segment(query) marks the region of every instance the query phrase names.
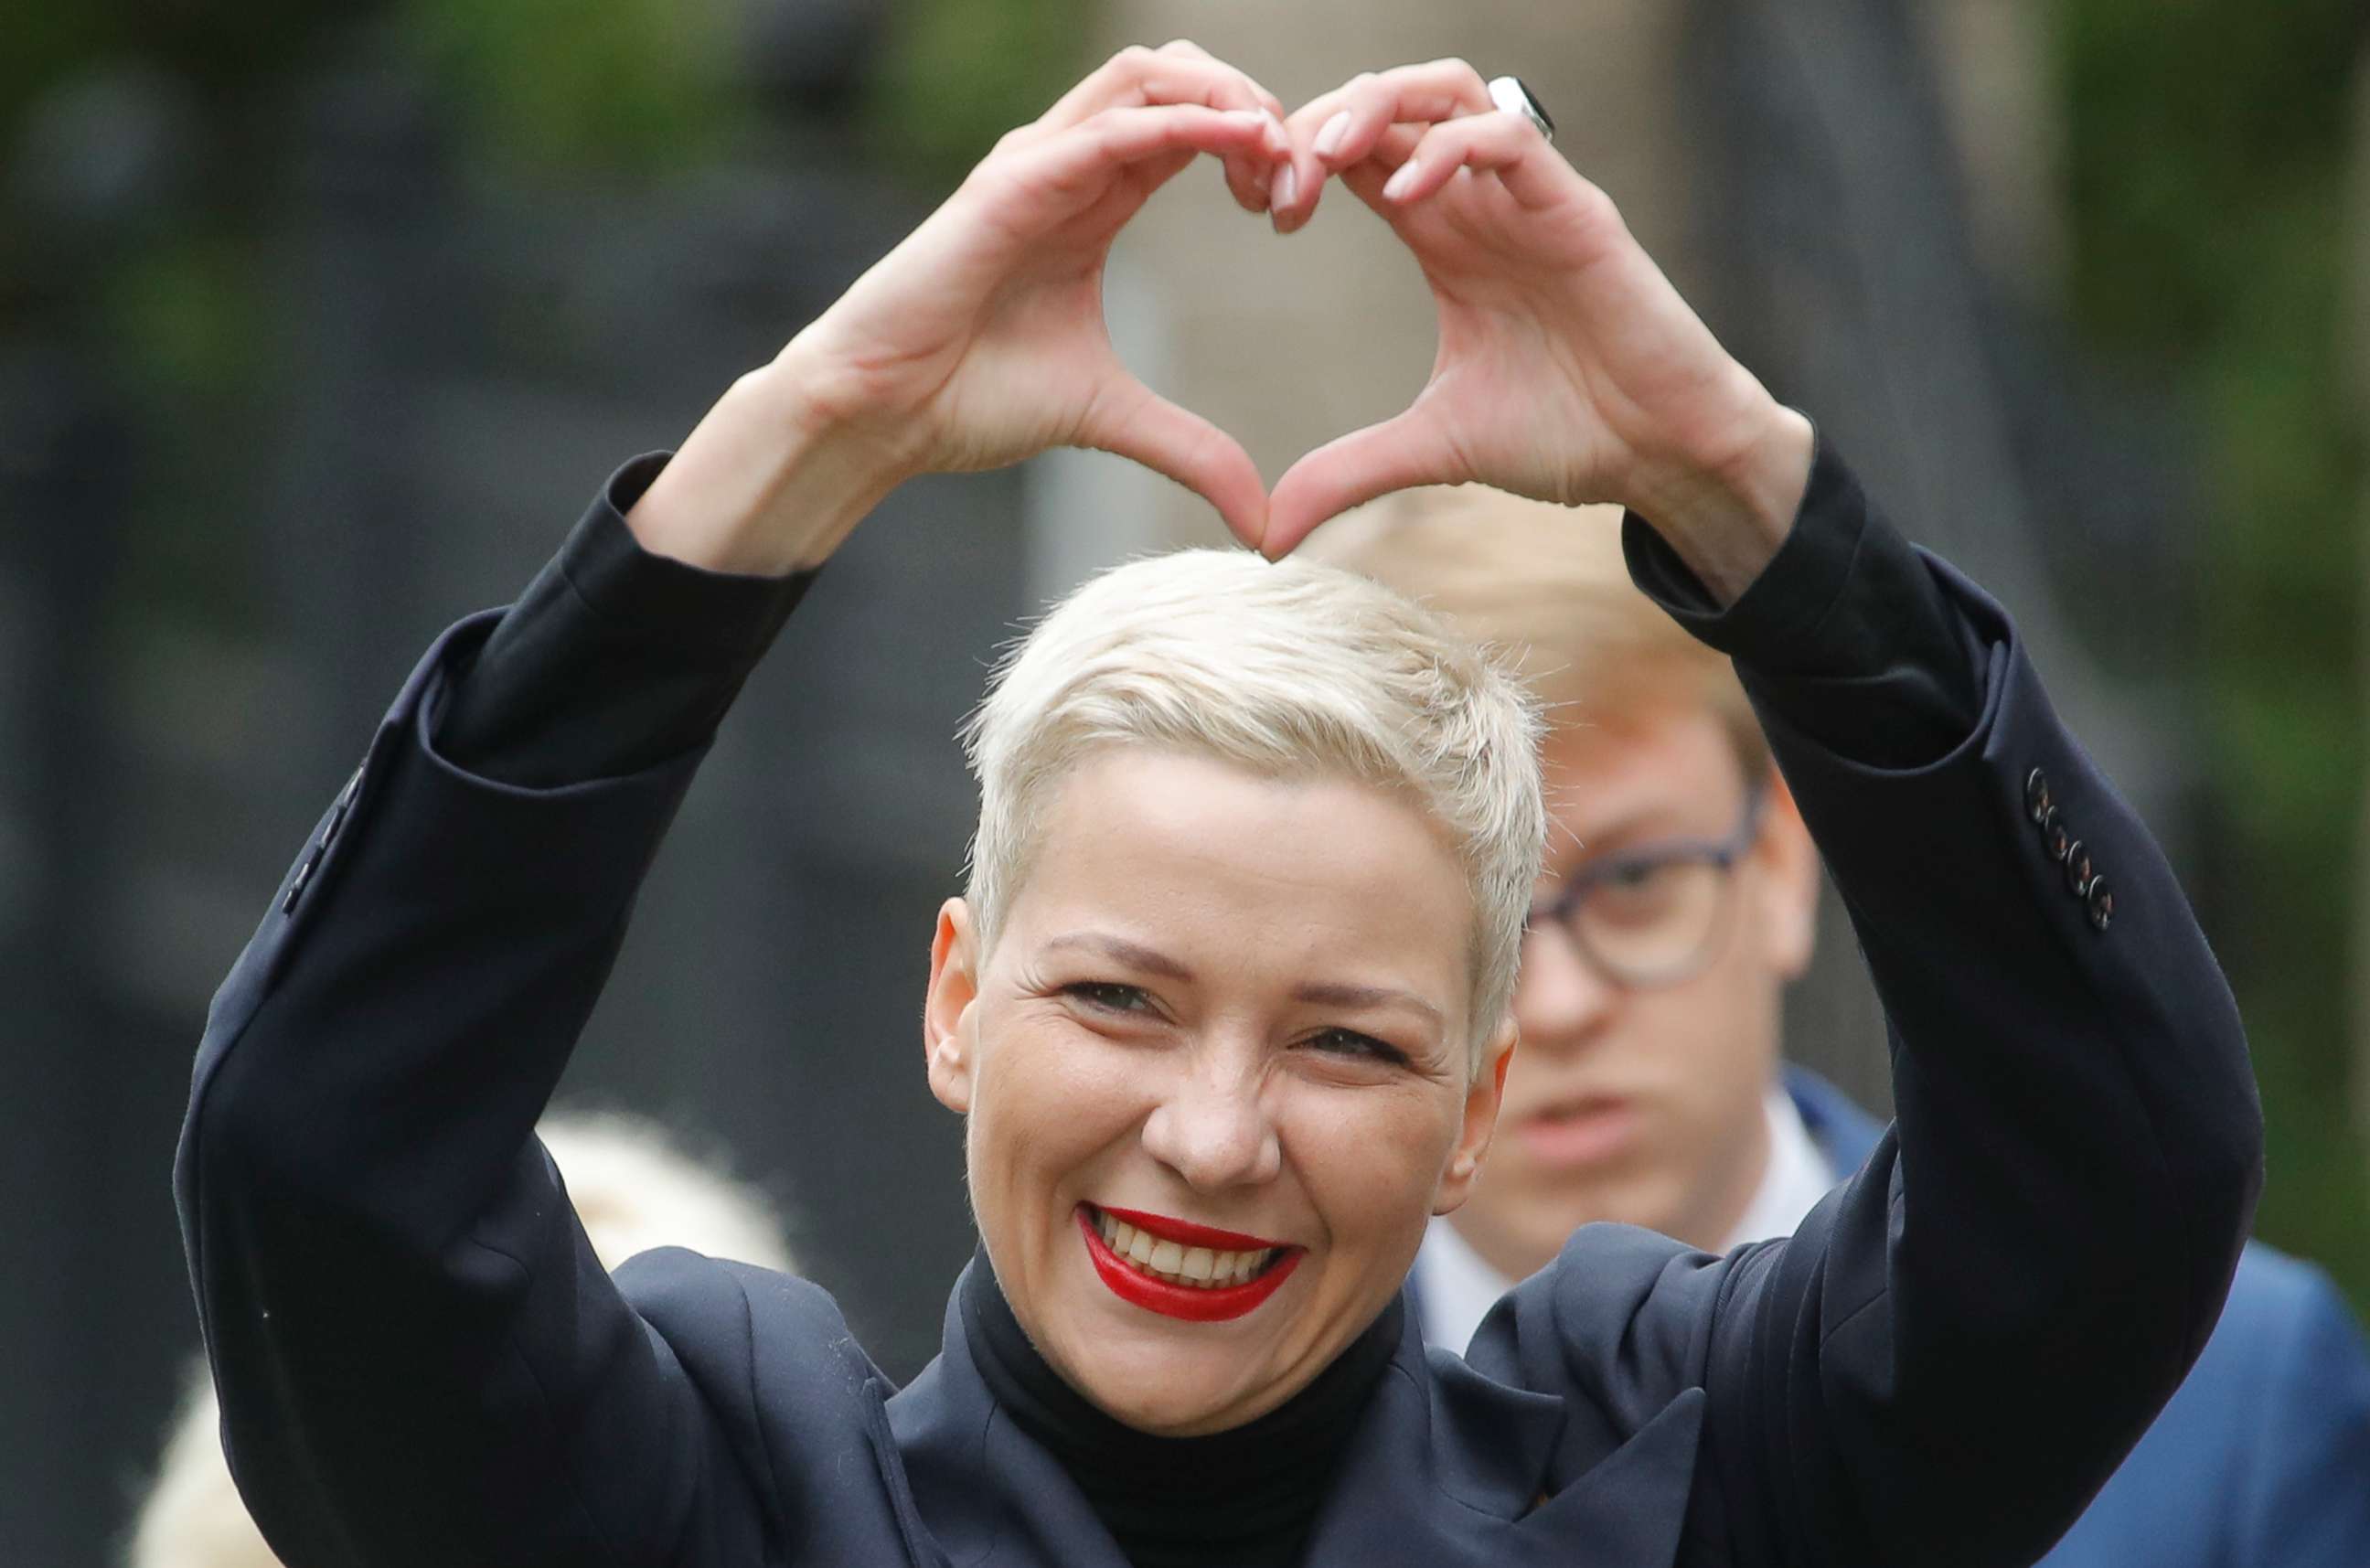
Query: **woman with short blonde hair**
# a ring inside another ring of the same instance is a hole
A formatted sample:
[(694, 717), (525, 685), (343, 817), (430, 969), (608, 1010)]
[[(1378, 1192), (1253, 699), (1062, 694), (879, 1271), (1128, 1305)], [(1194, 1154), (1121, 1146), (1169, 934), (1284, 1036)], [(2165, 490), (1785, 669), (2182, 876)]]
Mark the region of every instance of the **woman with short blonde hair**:
[[(2229, 996), (2155, 846), (2057, 724), (1998, 607), (1892, 534), (1808, 424), (1729, 358), (1570, 163), (1528, 90), (1452, 60), (1360, 75), (1291, 113), (1241, 72), (1184, 44), (1125, 52), (992, 152), (948, 202), (664, 455), (627, 464), (516, 606), (460, 623), (427, 654), (222, 992), (201, 1047), (176, 1181), (234, 1468), (264, 1531), (288, 1564), (1538, 1564), (2021, 1563), (2062, 1528), (2177, 1383), (2213, 1320), (2252, 1205), (2260, 1134)], [(604, 981), (640, 879), (721, 712), (817, 570), (881, 495), (911, 475), (1005, 465), (1062, 443), (1119, 451), (1191, 486), (1270, 559), (1340, 510), (1408, 485), (1481, 481), (1562, 504), (1617, 500), (1640, 583), (1702, 639), (1732, 653), (1847, 902), (1897, 1030), (1899, 1132), (1789, 1239), (1712, 1259), (1646, 1232), (1596, 1228), (1498, 1306), (1465, 1361), (1423, 1353), (1400, 1297), (1423, 1228), (1480, 1179), (1513, 1037), (1505, 1005), (1541, 824), (1532, 715), (1506, 677), (1419, 610), (1347, 574), (1233, 555), (1137, 562), (1094, 582), (1036, 629), (1005, 669), (971, 735), (984, 796), (972, 881), (935, 922), (921, 1023), (929, 1090), (961, 1118), (980, 1252), (952, 1287), (943, 1353), (908, 1389), (892, 1388), (815, 1286), (671, 1249), (602, 1271), (530, 1131)], [(1110, 351), (1099, 291), (1110, 243), (1152, 192), (1203, 154), (1285, 235), (1338, 183), (1379, 215), (1433, 289), (1442, 346), (1430, 385), (1405, 414), (1309, 454), (1268, 490), (1235, 440), (1136, 383)]]

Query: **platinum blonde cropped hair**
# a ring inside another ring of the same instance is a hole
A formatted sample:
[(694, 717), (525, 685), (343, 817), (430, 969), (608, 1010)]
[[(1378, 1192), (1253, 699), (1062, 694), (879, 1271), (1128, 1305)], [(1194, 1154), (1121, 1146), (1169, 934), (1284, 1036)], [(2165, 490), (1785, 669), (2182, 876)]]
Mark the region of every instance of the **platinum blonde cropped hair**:
[(1242, 550), (1190, 550), (1133, 561), (1094, 577), (1053, 610), (1002, 659), (962, 738), (982, 797), (966, 893), (983, 950), (992, 948), (1024, 879), (1042, 816), (1064, 778), (1087, 755), (1108, 746), (1156, 746), (1214, 758), (1271, 778), (1346, 777), (1409, 799), (1439, 827), (1465, 869), (1475, 911), (1470, 941), (1473, 1071), (1510, 1002), (1546, 831), (1537, 749), (1541, 724), (1534, 699), (1501, 663), (1465, 640), (1445, 619), (1386, 587), (1340, 569), (1292, 559), (1271, 564)]

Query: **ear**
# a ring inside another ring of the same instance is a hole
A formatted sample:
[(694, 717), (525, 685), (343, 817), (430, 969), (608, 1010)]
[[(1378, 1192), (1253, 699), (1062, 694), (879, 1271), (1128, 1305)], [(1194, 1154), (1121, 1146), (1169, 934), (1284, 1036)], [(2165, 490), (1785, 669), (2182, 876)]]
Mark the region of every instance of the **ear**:
[(1761, 835), (1754, 852), (1763, 871), (1756, 928), (1771, 969), (1786, 980), (1797, 979), (1808, 966), (1815, 943), (1817, 911), (1823, 878), (1820, 858), (1790, 790), (1773, 768), (1768, 786), (1771, 793)]
[(1472, 1191), (1492, 1137), (1518, 1036), (1516, 1022), (1510, 1009), (1485, 1050), (1482, 1069), (1467, 1089), (1458, 1138), (1436, 1191), (1432, 1213), (1444, 1216), (1463, 1205)]
[(966, 903), (959, 897), (947, 900), (940, 909), (933, 940), (924, 1019), (924, 1039), (928, 1082), (935, 1096), (950, 1110), (966, 1114), (972, 1101), (973, 1033), (971, 1010), (978, 993), (978, 959), (972, 919)]

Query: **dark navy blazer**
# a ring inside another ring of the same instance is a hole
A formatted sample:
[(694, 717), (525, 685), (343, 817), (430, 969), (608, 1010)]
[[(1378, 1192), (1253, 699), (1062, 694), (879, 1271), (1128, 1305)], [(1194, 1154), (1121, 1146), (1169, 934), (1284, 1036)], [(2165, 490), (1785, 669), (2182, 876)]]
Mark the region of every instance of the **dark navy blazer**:
[[(2219, 1324), (2180, 1389), (2105, 1488), (2041, 1568), (2370, 1568), (2370, 1346), (2335, 1287), (2321, 1271), (2260, 1243), (2249, 1243), (2241, 1257)], [(1789, 1068), (1785, 1085), (1833, 1170), (1855, 1170), (1877, 1148), (1883, 1127), (1835, 1086), (1801, 1068)]]
[[(1816, 704), (1864, 698), (1799, 681), (1784, 695), (1744, 669), (1778, 758), (1848, 905), (1894, 1032), (1898, 1123), (1793, 1237), (1711, 1260), (1643, 1230), (1592, 1226), (1496, 1309), (1463, 1362), (1406, 1339), (1381, 1379), (1308, 1543), (1307, 1562), (1339, 1565), (2004, 1564), (2030, 1562), (2073, 1520), (2189, 1370), (2219, 1313), (2260, 1180), (2260, 1119), (2233, 1000), (2157, 847), (2054, 718), (2002, 611), (1945, 565), (1930, 564), (1976, 649), (1984, 706), (1972, 734), (1925, 766), (1883, 769), (1830, 753), (1799, 721)], [(269, 1541), (291, 1566), (942, 1564), (1120, 1568), (1115, 1549), (1067, 1478), (994, 1406), (958, 1334), (910, 1389), (893, 1390), (814, 1284), (669, 1250), (603, 1272), (532, 1129), (609, 972), (635, 894), (698, 759), (575, 786), (529, 790), (472, 775), (435, 751), (432, 721), (490, 617), (442, 639), (397, 698), (352, 785), (323, 818), (210, 1012), (174, 1175), (232, 1470)], [(2104, 928), (2034, 826), (2031, 805), (2054, 804), (2114, 891)]]

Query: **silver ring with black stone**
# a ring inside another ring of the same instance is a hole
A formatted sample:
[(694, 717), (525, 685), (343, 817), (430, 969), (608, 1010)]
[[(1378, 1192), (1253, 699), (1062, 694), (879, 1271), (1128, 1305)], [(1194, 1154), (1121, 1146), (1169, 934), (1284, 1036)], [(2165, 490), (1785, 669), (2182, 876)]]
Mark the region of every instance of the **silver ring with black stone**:
[(1495, 108), (1501, 111), (1519, 115), (1528, 120), (1546, 140), (1551, 143), (1554, 136), (1553, 121), (1536, 98), (1517, 76), (1502, 75), (1490, 80), (1487, 85), (1487, 90)]

